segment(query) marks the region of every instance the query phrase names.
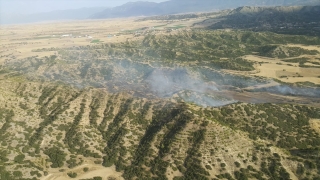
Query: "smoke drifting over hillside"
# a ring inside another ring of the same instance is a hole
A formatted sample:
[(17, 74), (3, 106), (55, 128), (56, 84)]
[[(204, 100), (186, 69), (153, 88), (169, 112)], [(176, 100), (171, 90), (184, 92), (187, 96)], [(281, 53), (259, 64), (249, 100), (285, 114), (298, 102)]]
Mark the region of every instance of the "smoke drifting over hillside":
[(157, 96), (162, 97), (172, 97), (176, 96), (182, 99), (186, 102), (191, 102), (203, 106), (210, 106), (214, 107), (229, 104), (235, 102), (234, 100), (225, 98), (218, 96), (214, 95), (214, 92), (218, 92), (220, 90), (216, 86), (214, 82), (206, 82), (201, 79), (198, 74), (200, 73), (192, 72), (195, 74), (191, 76), (191, 72), (186, 69), (180, 68), (175, 69), (155, 69), (146, 80), (150, 87), (152, 92), (154, 92)]
[[(157, 66), (124, 60), (104, 61), (99, 60), (91, 61), (71, 61), (66, 63), (62, 66), (58, 64), (53, 65), (49, 65), (43, 62), (37, 62), (38, 67), (31, 67), (35, 62), (30, 63), (31, 60), (24, 61), (18, 61), (7, 65), (13, 70), (26, 75), (30, 78), (43, 79), (49, 81), (59, 81), (77, 88), (95, 87), (96, 88), (105, 88), (112, 93), (127, 92), (135, 96), (150, 98), (172, 98), (178, 101), (183, 101), (203, 106), (210, 106), (215, 107), (237, 102), (259, 103), (270, 102), (279, 102), (269, 98), (264, 97), (263, 93), (274, 94), (286, 96), (298, 96), (320, 98), (320, 88), (312, 88), (292, 87), (287, 85), (263, 86), (270, 83), (270, 81), (233, 75), (206, 68), (190, 68), (180, 67), (172, 68)], [(242, 96), (243, 92), (250, 93), (246, 97)], [(248, 87), (254, 87), (247, 91)]]
[(311, 88), (297, 87), (293, 87), (286, 85), (277, 85), (279, 86), (274, 86), (266, 88), (257, 89), (254, 91), (262, 92), (266, 92), (278, 94), (285, 95), (302, 96), (316, 97), (320, 97), (320, 89), (318, 88)]
[(183, 90), (187, 90), (204, 93), (204, 92), (208, 90), (212, 90), (216, 91), (218, 90), (216, 86), (212, 84), (205, 83), (202, 79), (196, 78), (191, 76), (186, 69), (179, 68), (179, 69), (170, 70), (166, 69), (155, 69), (150, 75), (147, 80), (147, 81), (151, 86), (152, 90), (158, 95), (162, 97), (171, 96), (175, 92)]

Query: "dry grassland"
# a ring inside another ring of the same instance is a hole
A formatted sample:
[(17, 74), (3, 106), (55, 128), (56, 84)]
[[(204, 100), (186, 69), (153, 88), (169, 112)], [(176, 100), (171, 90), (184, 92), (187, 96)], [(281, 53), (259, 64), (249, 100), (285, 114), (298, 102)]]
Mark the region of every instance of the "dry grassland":
[[(255, 66), (256, 71), (251, 75), (255, 75), (270, 78), (277, 79), (286, 82), (291, 83), (304, 82), (308, 81), (316, 84), (320, 84), (320, 68), (316, 68), (319, 66), (309, 63), (304, 64), (307, 65), (314, 66), (314, 68), (309, 68), (299, 67), (299, 63), (284, 62), (279, 59), (275, 58), (267, 58), (253, 55), (249, 55), (244, 57), (246, 59), (257, 63)], [(293, 45), (296, 47), (299, 47), (311, 50), (316, 50), (319, 48), (316, 46), (309, 46)], [(315, 56), (300, 56), (303, 57), (307, 57), (312, 59), (316, 61)], [(287, 59), (292, 59), (291, 57)], [(318, 54), (317, 57), (320, 57)], [(286, 59), (281, 59), (284, 60)]]
[[(202, 21), (204, 19), (197, 19), (186, 21), (136, 21), (138, 18), (128, 18), (124, 19), (116, 19), (94, 20), (72, 21), (45, 23), (14, 25), (2, 25), (0, 28), (0, 63), (10, 59), (17, 59), (35, 56), (43, 57), (53, 55), (58, 52), (53, 51), (47, 52), (32, 52), (32, 50), (47, 48), (62, 48), (67, 47), (92, 45), (94, 43), (112, 43), (123, 42), (129, 40), (137, 40), (143, 37), (141, 36), (135, 36), (135, 32), (146, 27), (159, 32), (164, 31), (168, 28), (179, 26), (185, 28), (191, 27), (196, 22)], [(65, 35), (69, 35), (72, 34), (72, 36), (62, 36)]]

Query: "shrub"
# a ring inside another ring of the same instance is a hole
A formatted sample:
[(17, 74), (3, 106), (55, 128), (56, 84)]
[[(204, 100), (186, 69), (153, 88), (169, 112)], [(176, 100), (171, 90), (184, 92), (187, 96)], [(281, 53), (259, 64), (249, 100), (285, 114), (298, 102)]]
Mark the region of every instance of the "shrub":
[(235, 166), (239, 168), (241, 165), (239, 162), (234, 162), (234, 164), (237, 165)]
[(226, 164), (225, 163), (221, 163), (220, 165), (222, 168), (226, 167)]
[(205, 169), (212, 170), (212, 167), (209, 165), (204, 166), (207, 168)]
[(18, 163), (22, 163), (23, 159), (24, 161), (25, 155), (21, 154), (22, 155), (17, 155), (14, 159), (15, 162)]
[(87, 167), (86, 167), (82, 169), (84, 170), (82, 171), (86, 172), (90, 169)]
[(77, 177), (77, 173), (73, 172), (70, 172), (66, 174), (71, 178), (76, 178)]

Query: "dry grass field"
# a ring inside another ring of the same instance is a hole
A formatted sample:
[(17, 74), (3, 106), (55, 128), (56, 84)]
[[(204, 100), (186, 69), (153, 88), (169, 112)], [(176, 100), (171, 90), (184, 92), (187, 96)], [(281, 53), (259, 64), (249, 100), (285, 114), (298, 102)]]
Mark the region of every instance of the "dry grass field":
[(47, 23), (12, 25), (4, 25), (0, 26), (0, 63), (10, 59), (18, 59), (33, 56), (37, 56), (41, 57), (48, 56), (55, 54), (57, 52), (32, 52), (32, 50), (46, 48), (60, 48), (78, 46), (84, 46), (91, 45), (95, 43), (116, 43), (134, 40), (137, 40), (142, 37), (144, 33), (151, 31), (151, 30), (160, 33), (166, 32), (166, 29), (175, 28), (186, 28), (191, 27), (194, 23), (204, 20), (202, 19), (197, 19), (185, 21), (158, 21), (154, 20), (144, 21), (137, 21), (139, 18), (129, 18), (125, 19), (88, 20), (84, 21), (71, 21)]
[[(320, 84), (320, 68), (316, 65), (307, 63), (304, 65), (310, 65), (315, 67), (313, 68), (309, 68), (299, 67), (299, 63), (285, 62), (282, 61), (287, 59), (268, 58), (253, 55), (249, 55), (244, 57), (246, 59), (253, 62), (257, 63), (255, 66), (256, 71), (253, 73), (249, 73), (252, 75), (256, 75), (269, 78), (278, 79), (284, 82), (293, 83), (300, 82), (304, 82), (308, 81), (316, 84)], [(294, 45), (294, 47), (298, 46), (302, 48), (315, 50), (319, 48), (316, 46), (304, 46)], [(317, 62), (320, 62), (315, 58), (320, 58), (320, 54), (314, 56), (300, 56), (303, 57), (307, 57)], [(293, 58), (288, 58), (289, 60)]]

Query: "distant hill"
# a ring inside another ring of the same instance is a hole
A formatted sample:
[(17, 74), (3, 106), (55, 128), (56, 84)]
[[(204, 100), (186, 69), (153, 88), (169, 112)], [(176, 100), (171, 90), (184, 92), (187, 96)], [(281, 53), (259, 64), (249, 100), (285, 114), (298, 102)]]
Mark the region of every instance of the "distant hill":
[(111, 9), (107, 9), (103, 11), (93, 15), (89, 18), (109, 18), (122, 17), (137, 16), (141, 16), (141, 15), (145, 16), (149, 16), (153, 15), (162, 14), (163, 12), (162, 8), (160, 7), (159, 7), (158, 3), (150, 2), (133, 2), (135, 3), (129, 2), (131, 3), (127, 3), (121, 6), (116, 7)]
[(106, 7), (94, 7), (92, 8), (83, 8), (77, 9), (61, 10), (42, 13), (38, 13), (26, 15), (22, 15), (16, 14), (12, 15), (4, 14), (0, 14), (0, 24), (9, 24), (30, 23), (47, 21), (68, 20), (86, 19), (93, 14), (100, 12), (106, 9)]
[(289, 34), (293, 34), (312, 35), (320, 36), (320, 6), (300, 6), (278, 7), (254, 7), (245, 6), (236, 9), (232, 11), (225, 17), (226, 19), (215, 24), (210, 27), (212, 29), (222, 29), (226, 28), (239, 29), (250, 29), (256, 31), (271, 31), (279, 33)]
[(240, 7), (243, 6), (281, 6), (304, 5), (320, 5), (320, 0), (263, 0), (265, 1), (257, 0), (226, 0), (222, 1), (218, 0), (170, 0), (159, 3), (143, 1), (133, 2), (127, 3), (123, 5), (112, 8), (101, 7), (87, 8), (63, 10), (49, 12), (24, 15), (16, 15), (18, 14), (11, 15), (0, 13), (0, 24), (7, 24), (30, 23), (48, 21), (66, 20), (83, 19), (93, 19), (114, 18), (123, 17), (146, 16), (166, 15), (182, 13), (199, 12), (209, 12)]
[(267, 0), (263, 1), (257, 0), (236, 0), (238, 1), (230, 0), (226, 0), (222, 1), (218, 0), (196, 0), (198, 1), (190, 0), (171, 0), (165, 2), (159, 3), (143, 2), (143, 1), (125, 4), (111, 9), (107, 9), (99, 13), (92, 15), (91, 18), (109, 18), (120, 17), (141, 16), (164, 15), (169, 14), (184, 13), (191, 12), (210, 11), (226, 9), (231, 8), (236, 8), (242, 6), (281, 6), (304, 5), (320, 5), (320, 0)]

